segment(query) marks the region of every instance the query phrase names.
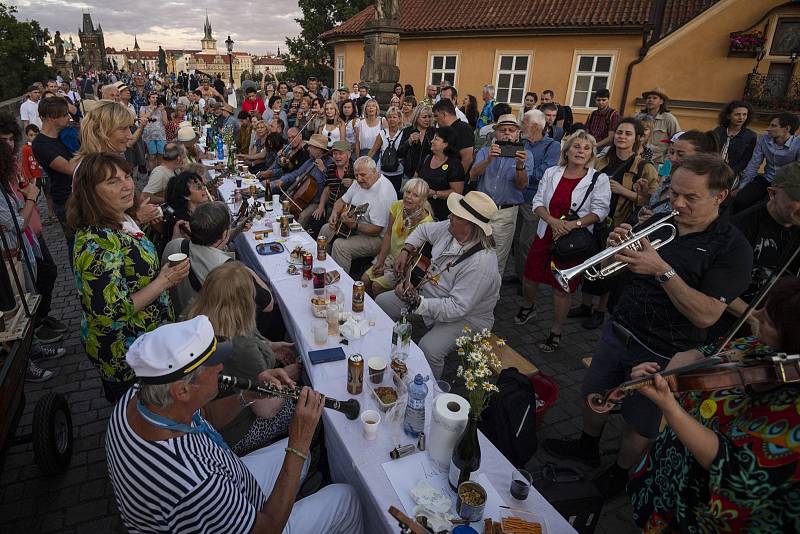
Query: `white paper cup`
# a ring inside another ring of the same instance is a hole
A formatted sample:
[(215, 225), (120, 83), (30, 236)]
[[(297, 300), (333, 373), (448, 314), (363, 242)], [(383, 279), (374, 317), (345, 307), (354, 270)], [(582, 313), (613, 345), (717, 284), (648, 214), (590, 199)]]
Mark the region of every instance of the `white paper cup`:
[(385, 360), (379, 357), (373, 357), (368, 360), (369, 377), (372, 383), (377, 384), (382, 383), (387, 364)]
[(362, 412), (360, 417), (361, 419), (363, 429), (363, 433), (366, 440), (375, 440), (377, 437), (377, 433), (381, 418), (379, 412), (372, 410), (367, 410)]
[(167, 257), (170, 267), (174, 267), (179, 264), (187, 260), (188, 256), (183, 253), (173, 253)]

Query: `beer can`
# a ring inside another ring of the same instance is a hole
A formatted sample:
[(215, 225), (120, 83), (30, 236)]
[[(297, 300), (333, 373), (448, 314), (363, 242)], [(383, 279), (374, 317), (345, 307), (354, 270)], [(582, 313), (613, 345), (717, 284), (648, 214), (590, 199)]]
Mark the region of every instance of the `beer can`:
[(326, 260), (327, 254), (327, 237), (323, 235), (317, 236), (317, 260), (322, 261)]
[(250, 194), (253, 199), (255, 199), (257, 195), (258, 189), (256, 185), (250, 185), (249, 190)]
[(289, 237), (289, 221), (287, 216), (283, 215), (279, 219), (281, 237)]
[(323, 295), (325, 291), (326, 269), (323, 267), (317, 267), (312, 269), (312, 276), (314, 292), (317, 295)]
[(348, 356), (347, 385), (347, 390), (349, 394), (354, 395), (362, 394), (363, 387), (364, 361), (361, 354), (356, 353)]
[(313, 256), (310, 252), (305, 252), (302, 257), (303, 278), (307, 280), (312, 280)]
[(353, 286), (352, 307), (352, 311), (355, 313), (360, 313), (364, 311), (365, 287), (364, 283), (360, 281), (356, 281)]
[(281, 202), (282, 208), (284, 214), (288, 214), (290, 211), (290, 202), (289, 200), (285, 200)]

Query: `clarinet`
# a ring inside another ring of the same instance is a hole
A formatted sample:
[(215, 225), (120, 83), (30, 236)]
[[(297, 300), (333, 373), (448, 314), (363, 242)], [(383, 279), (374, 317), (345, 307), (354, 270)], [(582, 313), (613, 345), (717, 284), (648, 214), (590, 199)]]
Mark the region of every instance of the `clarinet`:
[[(295, 401), (299, 399), (301, 388), (297, 387), (292, 388), (287, 386), (280, 388), (272, 384), (259, 384), (254, 382), (249, 379), (227, 375), (220, 374), (218, 380), (220, 384), (225, 387), (231, 387), (243, 390), (247, 390)], [(357, 399), (350, 399), (346, 401), (341, 401), (324, 396), (325, 407), (342, 413), (350, 420), (354, 420), (358, 418), (360, 413), (360, 405)]]

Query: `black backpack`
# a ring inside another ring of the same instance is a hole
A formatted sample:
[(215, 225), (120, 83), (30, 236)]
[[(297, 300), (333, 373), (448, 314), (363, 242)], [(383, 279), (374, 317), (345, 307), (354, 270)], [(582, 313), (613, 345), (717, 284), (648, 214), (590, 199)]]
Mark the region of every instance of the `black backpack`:
[(381, 171), (390, 173), (396, 171), (399, 166), (399, 159), (395, 143), (396, 139), (401, 135), (402, 131), (398, 131), (395, 138), (389, 138), (387, 133), (387, 145), (380, 158), (381, 167)]
[(516, 468), (523, 468), (537, 450), (536, 419), (535, 415), (536, 401), (534, 389), (529, 379), (515, 368), (511, 367), (503, 370), (497, 380), (498, 393), (494, 394), (482, 415), (479, 427), (484, 434)]

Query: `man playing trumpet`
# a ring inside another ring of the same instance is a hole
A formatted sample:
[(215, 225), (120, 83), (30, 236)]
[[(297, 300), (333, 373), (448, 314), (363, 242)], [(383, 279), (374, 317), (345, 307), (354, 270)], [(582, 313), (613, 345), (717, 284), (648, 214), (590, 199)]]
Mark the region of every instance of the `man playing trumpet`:
[[(612, 260), (624, 262), (633, 274), (612, 313), (612, 320), (606, 323), (582, 386), (582, 394), (601, 393), (627, 380), (633, 367), (647, 361), (657, 361), (664, 368), (674, 354), (698, 346), (704, 340), (705, 330), (717, 321), (729, 303), (747, 289), (752, 261), (752, 249), (740, 232), (719, 216), (719, 207), (728, 195), (735, 175), (719, 156), (702, 154), (684, 159), (673, 171), (669, 195), (672, 208), (680, 213), (674, 217), (676, 236), (672, 241), (655, 250), (649, 241), (661, 237), (659, 230), (638, 241), (639, 247), (622, 247)], [(594, 481), (604, 495), (611, 496), (624, 490), (628, 471), (640, 458), (642, 453), (658, 433), (661, 414), (656, 405), (640, 394), (625, 397), (621, 405), (624, 424), (621, 447), (616, 462)], [(583, 414), (583, 433), (579, 439), (565, 440), (547, 439), (543, 447), (553, 456), (581, 461), (593, 466), (600, 465), (599, 442), (608, 415), (595, 413), (585, 404)], [(607, 246), (614, 247), (624, 243), (631, 227), (624, 223), (609, 235)]]

